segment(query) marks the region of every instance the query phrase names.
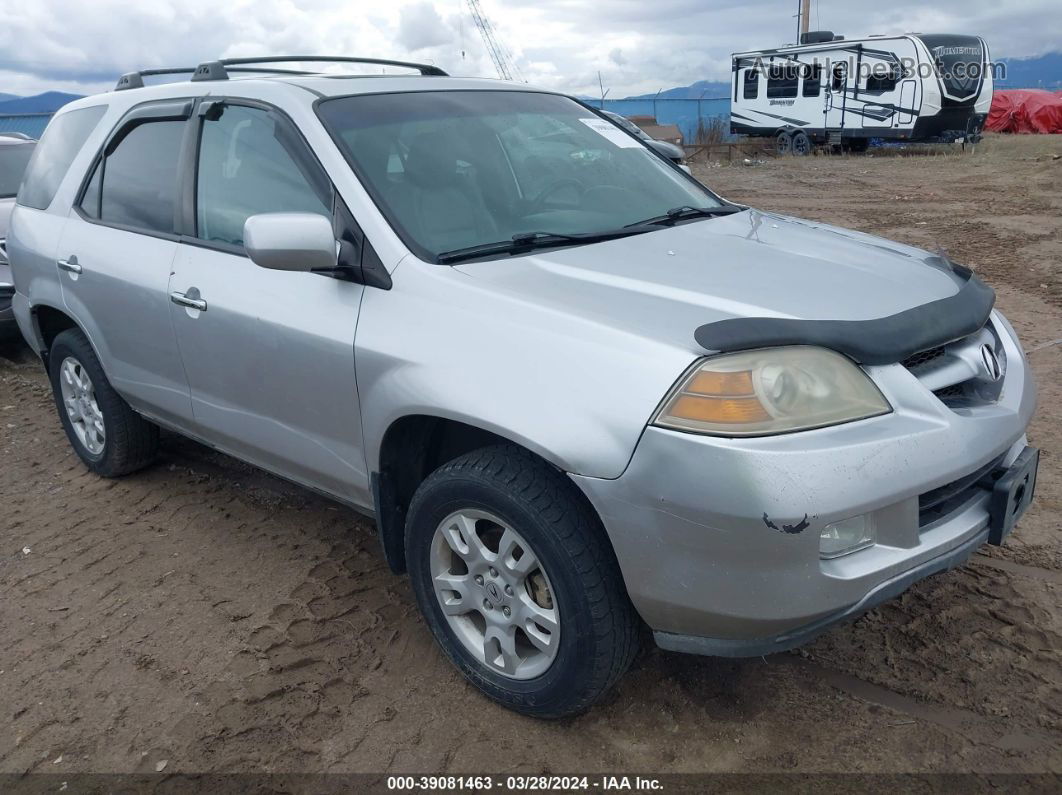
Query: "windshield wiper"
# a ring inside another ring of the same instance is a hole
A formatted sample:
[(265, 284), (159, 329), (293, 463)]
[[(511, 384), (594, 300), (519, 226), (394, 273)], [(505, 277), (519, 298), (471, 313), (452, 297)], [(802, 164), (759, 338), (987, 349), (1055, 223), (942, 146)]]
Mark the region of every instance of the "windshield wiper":
[(575, 244), (579, 245), (600, 242), (643, 233), (651, 230), (647, 228), (624, 228), (597, 233), (573, 234), (546, 232), (530, 232), (514, 234), (510, 240), (487, 243), (453, 250), (441, 253), (436, 258), (438, 263), (445, 264), (492, 255), (521, 253), (535, 249), (565, 246)]
[(698, 217), (714, 217), (733, 214), (744, 210), (746, 208), (735, 205), (726, 205), (704, 208), (686, 205), (669, 209), (665, 214), (628, 224), (627, 227), (636, 227), (646, 225), (670, 225), (680, 220)]

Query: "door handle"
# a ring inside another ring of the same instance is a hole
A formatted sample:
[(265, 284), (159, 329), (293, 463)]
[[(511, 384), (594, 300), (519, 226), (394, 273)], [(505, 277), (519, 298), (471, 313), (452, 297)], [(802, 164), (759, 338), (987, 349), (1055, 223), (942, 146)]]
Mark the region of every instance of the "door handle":
[(201, 299), (190, 297), (183, 293), (176, 291), (170, 292), (170, 299), (172, 303), (189, 308), (203, 311), (207, 311), (207, 302)]
[(84, 271), (82, 267), (78, 262), (76, 255), (72, 255), (67, 259), (61, 259), (56, 262), (59, 269), (75, 274), (80, 274)]

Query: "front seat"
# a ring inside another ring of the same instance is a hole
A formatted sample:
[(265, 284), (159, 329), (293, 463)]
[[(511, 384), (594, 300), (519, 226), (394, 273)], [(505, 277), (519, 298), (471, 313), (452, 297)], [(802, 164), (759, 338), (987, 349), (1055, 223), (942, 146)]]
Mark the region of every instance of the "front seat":
[(442, 252), (497, 240), (497, 227), (474, 181), (458, 171), (459, 147), (447, 134), (422, 133), (412, 141), (404, 166), (407, 209), (415, 227), (414, 236), (431, 251)]

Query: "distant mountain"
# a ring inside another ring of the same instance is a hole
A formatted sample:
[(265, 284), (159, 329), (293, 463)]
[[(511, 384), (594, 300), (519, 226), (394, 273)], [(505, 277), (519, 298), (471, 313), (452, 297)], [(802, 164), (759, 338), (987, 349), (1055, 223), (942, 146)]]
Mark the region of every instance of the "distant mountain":
[(0, 100), (0, 114), (41, 113), (54, 112), (64, 105), (81, 97), (81, 95), (72, 94), (54, 91), (49, 91), (35, 96), (10, 98), (10, 95), (0, 95), (5, 99)]
[(1034, 58), (1015, 58), (999, 59), (999, 63), (1006, 64), (1007, 79), (996, 81), (995, 86), (1002, 89), (1011, 88), (1042, 88), (1052, 90), (1062, 89), (1062, 53), (1051, 53)]
[(17, 95), (0, 92), (0, 102), (4, 102), (10, 100), (17, 99), (20, 97)]
[(654, 98), (683, 99), (690, 99), (728, 97), (730, 92), (730, 84), (726, 82), (700, 80), (688, 86), (671, 88), (662, 91), (658, 94), (652, 93), (633, 96), (626, 99), (650, 99)]

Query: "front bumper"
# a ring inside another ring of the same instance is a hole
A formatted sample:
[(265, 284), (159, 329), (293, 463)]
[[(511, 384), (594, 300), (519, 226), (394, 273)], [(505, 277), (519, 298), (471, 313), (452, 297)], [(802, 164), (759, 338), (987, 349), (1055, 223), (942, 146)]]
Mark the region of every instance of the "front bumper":
[[(959, 409), (947, 408), (902, 365), (867, 368), (895, 409), (889, 415), (813, 431), (752, 439), (726, 439), (648, 427), (625, 473), (615, 481), (572, 476), (597, 509), (613, 543), (631, 599), (663, 648), (728, 656), (753, 656), (801, 645), (835, 622), (856, 616), (924, 577), (962, 563), (988, 536), (990, 490), (972, 486), (952, 509), (931, 521), (919, 517), (919, 495), (958, 480), (995, 461), (1008, 467), (1025, 448), (1025, 431), (1035, 407), (1035, 390), (1027, 364), (1009, 335), (1004, 335), (1008, 366), (1000, 398), (994, 403)], [(878, 528), (875, 545), (832, 560), (820, 559), (819, 536), (824, 525), (868, 513)]]

